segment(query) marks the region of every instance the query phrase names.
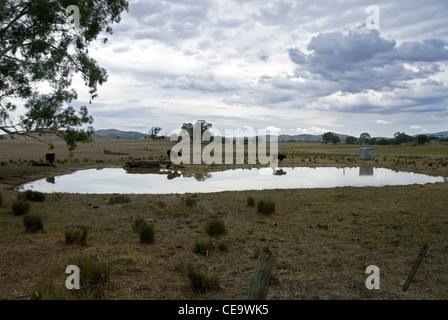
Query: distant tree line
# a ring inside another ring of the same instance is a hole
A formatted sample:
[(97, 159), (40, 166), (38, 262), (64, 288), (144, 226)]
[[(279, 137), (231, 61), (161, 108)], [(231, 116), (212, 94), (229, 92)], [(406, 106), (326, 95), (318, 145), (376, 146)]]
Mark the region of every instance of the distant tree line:
[(397, 132), (392, 139), (384, 138), (377, 138), (373, 137), (373, 139), (369, 133), (362, 133), (359, 138), (352, 136), (348, 136), (345, 141), (346, 144), (355, 145), (355, 144), (366, 145), (399, 145), (409, 143), (414, 143), (418, 145), (422, 145), (430, 142), (430, 140), (437, 137), (428, 136), (423, 134), (415, 137), (408, 135), (404, 132)]

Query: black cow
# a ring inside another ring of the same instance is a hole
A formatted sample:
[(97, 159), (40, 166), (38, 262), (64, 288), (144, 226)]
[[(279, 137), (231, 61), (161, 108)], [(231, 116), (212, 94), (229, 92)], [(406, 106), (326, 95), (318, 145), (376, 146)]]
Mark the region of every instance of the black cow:
[(171, 156), (172, 154), (173, 158), (176, 158), (182, 156), (181, 152), (172, 152), (171, 150), (167, 150), (168, 159), (169, 157), (171, 160)]
[(286, 155), (282, 154), (275, 154), (273, 155), (274, 159), (277, 159), (281, 161), (286, 158)]
[(45, 156), (46, 160), (46, 163), (50, 163), (48, 164), (53, 165), (55, 160), (55, 153), (47, 153)]

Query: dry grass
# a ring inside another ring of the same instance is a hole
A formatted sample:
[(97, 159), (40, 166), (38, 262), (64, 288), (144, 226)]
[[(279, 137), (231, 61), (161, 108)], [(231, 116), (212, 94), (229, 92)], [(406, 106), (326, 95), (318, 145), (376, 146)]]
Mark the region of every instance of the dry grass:
[[(0, 299), (28, 299), (43, 277), (52, 282), (61, 299), (79, 299), (79, 294), (65, 289), (66, 267), (87, 256), (94, 256), (108, 263), (110, 270), (109, 282), (102, 298), (109, 299), (245, 299), (251, 273), (255, 264), (257, 250), (266, 246), (274, 253), (275, 260), (267, 299), (448, 299), (448, 280), (447, 263), (448, 245), (447, 184), (438, 184), (358, 188), (352, 187), (328, 189), (284, 190), (210, 193), (195, 195), (196, 205), (188, 208), (182, 201), (182, 195), (128, 195), (131, 202), (111, 205), (107, 195), (48, 194), (44, 203), (33, 203), (31, 213), (40, 214), (45, 220), (45, 232), (32, 234), (24, 231), (22, 217), (13, 216), (10, 207), (17, 197), (17, 191), (2, 190), (2, 203), (0, 210)], [(204, 229), (205, 222), (217, 218), (222, 219), (228, 231), (218, 239), (226, 244), (227, 250), (213, 250), (207, 255), (194, 253), (195, 240), (208, 237)], [(193, 291), (185, 266), (190, 263), (199, 272), (212, 272), (221, 289), (202, 292)], [(157, 240), (151, 245), (141, 244), (132, 227), (135, 218), (142, 218), (157, 226)], [(76, 225), (90, 226), (87, 246), (66, 246), (64, 234), (66, 228)], [(429, 244), (429, 249), (408, 291), (402, 292), (402, 286), (424, 243)], [(256, 208), (247, 206), (247, 197), (275, 200), (275, 212), (269, 215), (258, 214)], [(374, 264), (380, 268), (381, 290), (367, 290), (365, 268)], [(12, 171), (24, 167), (19, 165), (3, 166), (4, 189), (21, 180), (8, 175), (8, 168)], [(63, 168), (56, 166), (21, 178), (29, 179), (39, 175), (50, 175)], [(138, 144), (131, 140), (125, 149), (125, 141), (115, 141), (120, 144), (110, 150), (127, 151)], [(427, 168), (422, 165), (420, 170), (444, 175), (446, 166)], [(96, 148), (96, 157), (108, 165), (107, 155), (99, 154)], [(295, 156), (285, 164), (299, 164), (301, 160)], [(379, 165), (392, 166), (387, 159), (384, 164), (380, 159)], [(79, 156), (93, 158), (87, 155), (83, 148)], [(413, 164), (399, 164), (411, 169)], [(330, 161), (315, 157), (318, 162)], [(74, 165), (66, 170), (74, 170)], [(300, 152), (291, 148), (291, 152)]]

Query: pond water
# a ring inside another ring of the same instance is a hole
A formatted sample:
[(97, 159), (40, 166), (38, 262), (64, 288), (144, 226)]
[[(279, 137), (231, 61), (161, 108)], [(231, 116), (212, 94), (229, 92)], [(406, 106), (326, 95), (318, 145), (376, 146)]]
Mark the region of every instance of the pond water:
[(442, 182), (446, 180), (442, 177), (437, 177), (410, 172), (394, 171), (389, 169), (369, 167), (349, 167), (345, 168), (329, 167), (289, 167), (275, 170), (269, 168), (233, 169), (222, 171), (201, 173), (201, 174), (163, 169), (129, 170), (118, 168), (90, 169), (77, 171), (70, 174), (43, 179), (22, 185), (17, 190), (31, 190), (49, 193), (59, 192), (64, 193), (99, 194), (116, 193), (143, 194), (198, 193), (230, 191), (274, 189), (325, 188), (352, 186), (356, 187), (373, 186), (420, 184)]

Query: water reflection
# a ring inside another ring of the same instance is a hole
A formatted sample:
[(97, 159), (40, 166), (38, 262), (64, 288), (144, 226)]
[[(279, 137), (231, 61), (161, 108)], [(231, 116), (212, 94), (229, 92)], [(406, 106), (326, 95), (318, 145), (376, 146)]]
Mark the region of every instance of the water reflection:
[(204, 181), (212, 177), (212, 174), (207, 172), (182, 172), (179, 170), (174, 170), (155, 168), (129, 168), (125, 167), (124, 169), (128, 174), (153, 175), (166, 175), (168, 180), (173, 180), (173, 179), (182, 177), (185, 178), (193, 178), (197, 181)]
[(183, 170), (157, 169), (136, 169), (126, 170), (119, 168), (113, 168), (81, 170), (71, 174), (39, 180), (21, 186), (19, 190), (33, 190), (45, 192), (92, 193), (134, 193), (139, 194), (150, 193), (154, 194), (233, 191), (250, 190), (301, 188), (329, 188), (349, 186), (359, 187), (368, 186), (403, 185), (432, 183), (445, 181), (444, 177), (436, 177), (409, 172), (400, 172), (382, 168), (366, 167), (319, 167), (313, 168), (309, 167), (281, 168), (272, 169), (273, 168), (244, 168), (210, 172), (191, 172)]
[(370, 176), (374, 175), (374, 168), (370, 166), (363, 166), (359, 167), (359, 175), (362, 176)]
[(49, 183), (55, 184), (55, 177), (48, 177), (50, 178), (46, 178), (46, 181)]

